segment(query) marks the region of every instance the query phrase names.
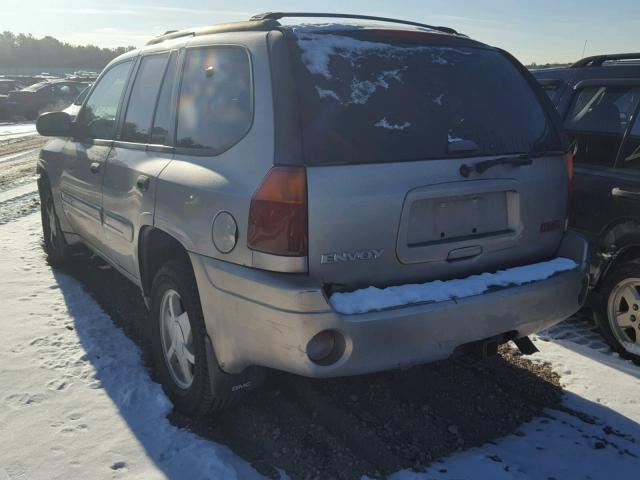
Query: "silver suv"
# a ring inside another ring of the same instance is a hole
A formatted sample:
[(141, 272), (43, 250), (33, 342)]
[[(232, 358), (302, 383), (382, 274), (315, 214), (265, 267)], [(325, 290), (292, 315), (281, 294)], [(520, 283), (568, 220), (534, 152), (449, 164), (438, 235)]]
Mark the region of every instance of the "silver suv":
[(486, 350), (513, 339), (526, 352), (533, 348), (527, 336), (564, 319), (579, 309), (586, 291), (586, 242), (565, 228), (571, 164), (553, 107), (525, 69), (508, 54), (448, 29), (385, 19), (386, 23), (281, 25), (279, 19), (300, 14), (261, 14), (250, 21), (168, 33), (108, 64), (92, 88), (74, 121), (65, 112), (43, 114), (36, 125), (40, 134), (55, 137), (41, 152), (39, 166), (45, 246), (52, 264), (68, 261), (79, 243), (89, 247), (140, 288), (150, 311), (150, 332), (160, 380), (178, 410), (199, 416), (228, 404), (260, 384), (265, 366), (311, 377), (354, 375), (433, 361), (479, 346)]

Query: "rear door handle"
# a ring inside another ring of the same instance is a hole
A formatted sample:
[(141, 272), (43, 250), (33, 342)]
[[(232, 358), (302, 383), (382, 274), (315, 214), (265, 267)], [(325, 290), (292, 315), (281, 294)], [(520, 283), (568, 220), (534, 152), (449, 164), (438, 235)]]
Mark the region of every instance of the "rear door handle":
[(625, 198), (633, 200), (637, 200), (640, 201), (640, 191), (635, 191), (625, 190), (621, 188), (617, 187), (614, 187), (611, 192), (612, 196), (617, 197)]
[(100, 162), (92, 162), (90, 165), (90, 169), (92, 173), (96, 174), (100, 172), (101, 164)]
[(139, 175), (136, 182), (136, 187), (141, 191), (143, 192), (148, 190), (150, 181), (149, 177), (145, 175)]

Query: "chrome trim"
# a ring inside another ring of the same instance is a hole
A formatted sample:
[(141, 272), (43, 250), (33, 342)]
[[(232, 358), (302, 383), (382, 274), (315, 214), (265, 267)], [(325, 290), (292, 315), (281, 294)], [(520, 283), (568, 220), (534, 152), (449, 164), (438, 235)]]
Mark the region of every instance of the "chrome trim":
[(254, 251), (252, 253), (252, 266), (256, 268), (277, 272), (290, 273), (306, 273), (308, 270), (308, 256), (294, 257), (281, 256)]

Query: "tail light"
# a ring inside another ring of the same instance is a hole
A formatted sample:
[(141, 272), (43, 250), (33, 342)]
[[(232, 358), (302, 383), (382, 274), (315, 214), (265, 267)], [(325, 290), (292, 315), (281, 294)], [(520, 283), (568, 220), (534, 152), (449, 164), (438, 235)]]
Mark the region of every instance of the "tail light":
[(568, 151), (565, 155), (565, 159), (568, 178), (567, 202), (566, 213), (566, 217), (568, 221), (570, 213), (572, 199), (573, 187), (574, 165), (574, 156), (572, 152)]
[(304, 167), (274, 167), (268, 173), (259, 188), (252, 197), (249, 214), (248, 237), (248, 247), (253, 250), (281, 256), (307, 256), (308, 244), (307, 219), (307, 190), (306, 173)]

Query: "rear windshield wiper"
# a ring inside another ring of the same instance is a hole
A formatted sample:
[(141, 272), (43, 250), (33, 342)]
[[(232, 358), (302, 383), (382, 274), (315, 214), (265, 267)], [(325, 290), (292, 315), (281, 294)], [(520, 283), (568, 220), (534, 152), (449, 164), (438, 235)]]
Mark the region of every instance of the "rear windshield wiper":
[(491, 168), (495, 166), (502, 165), (510, 165), (514, 167), (524, 166), (532, 164), (532, 157), (528, 154), (519, 154), (521, 155), (500, 157), (495, 159), (487, 160), (476, 163), (474, 166), (476, 172), (481, 174)]
[(537, 155), (521, 154), (517, 155), (505, 156), (476, 163), (472, 165), (463, 164), (460, 168), (460, 174), (464, 177), (468, 177), (471, 172), (475, 170), (477, 173), (482, 174), (492, 167), (500, 165), (510, 165), (514, 167), (526, 166), (532, 164), (532, 158)]

